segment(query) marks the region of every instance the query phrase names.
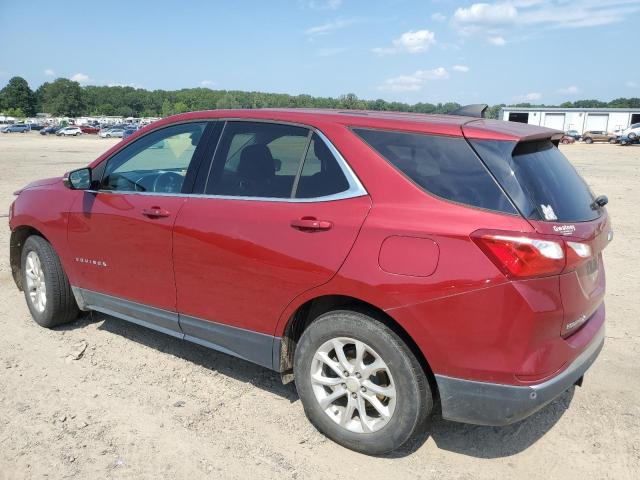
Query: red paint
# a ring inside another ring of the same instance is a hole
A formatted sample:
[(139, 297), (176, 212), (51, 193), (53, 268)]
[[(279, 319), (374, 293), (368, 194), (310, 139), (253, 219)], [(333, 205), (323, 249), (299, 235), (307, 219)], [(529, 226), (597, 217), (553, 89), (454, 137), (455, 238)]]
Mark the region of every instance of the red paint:
[[(71, 267), (76, 274), (76, 285), (95, 291), (172, 311), (176, 311), (176, 293), (172, 261), (172, 228), (180, 209), (185, 202), (185, 198), (105, 193), (74, 192), (76, 198), (69, 212), (68, 237), (67, 243), (73, 262)], [(92, 264), (79, 264), (75, 258), (106, 263), (106, 267)], [(164, 210), (165, 216), (149, 216), (148, 211), (158, 214), (158, 210)]]
[[(457, 136), (513, 141), (549, 137), (556, 131), (524, 125), (460, 117), (366, 112), (345, 115), (335, 111), (275, 110), (227, 110), (188, 113), (164, 119), (142, 129), (91, 163), (93, 167), (149, 131), (181, 121), (223, 118), (240, 118), (288, 122), (315, 127), (324, 133), (346, 159), (368, 192), (367, 196), (332, 202), (307, 203), (250, 201), (191, 197), (165, 197), (86, 193), (67, 190), (58, 178), (24, 188), (12, 208), (11, 229), (27, 225), (39, 230), (57, 249), (72, 284), (193, 316), (279, 336), (297, 309), (307, 301), (324, 295), (350, 295), (384, 310), (413, 337), (435, 373), (463, 378), (512, 384), (536, 383), (562, 370), (585, 348), (604, 320), (604, 271), (601, 258), (610, 227), (606, 212), (597, 221), (574, 224), (568, 236), (562, 224), (528, 221), (519, 216), (499, 214), (452, 203), (424, 193), (349, 131), (350, 127), (381, 128)], [(587, 243), (597, 261), (564, 268), (563, 273), (525, 279), (509, 277), (472, 241), (471, 234), (481, 229), (506, 231), (521, 235)], [(110, 267), (101, 269), (75, 261), (76, 257), (106, 261)], [(583, 314), (591, 319), (569, 331), (565, 327)]]
[(87, 125), (80, 125), (79, 127), (83, 133), (88, 134), (96, 134), (99, 132), (99, 128), (93, 126)]
[(439, 251), (437, 244), (432, 239), (425, 238), (402, 236), (391, 236), (384, 240), (380, 250), (379, 259), (379, 265), (385, 272), (395, 274), (422, 277), (426, 277), (432, 275), (435, 271), (438, 263)]
[[(204, 198), (189, 198), (181, 211), (174, 229), (174, 261), (179, 310), (186, 314), (273, 335), (276, 321), (284, 308), (300, 294), (329, 281), (345, 260), (370, 209), (370, 199), (366, 196), (335, 202), (301, 203), (267, 202)], [(306, 217), (329, 220), (333, 225), (331, 229), (306, 231), (291, 226), (291, 222)]]

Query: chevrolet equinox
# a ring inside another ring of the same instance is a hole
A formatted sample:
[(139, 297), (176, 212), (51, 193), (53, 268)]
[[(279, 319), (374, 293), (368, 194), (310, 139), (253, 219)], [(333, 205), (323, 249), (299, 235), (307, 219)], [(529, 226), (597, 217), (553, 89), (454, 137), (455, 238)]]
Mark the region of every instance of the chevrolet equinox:
[(177, 115), (153, 123), (107, 151), (88, 166), (59, 177), (36, 181), (20, 190), (10, 209), (12, 274), (37, 324), (49, 328), (75, 320), (81, 311), (95, 310), (280, 371), (284, 383), (294, 381), (307, 417), (322, 433), (343, 446), (373, 455), (395, 450), (417, 434), (435, 409), (445, 419), (484, 425), (506, 425), (529, 416), (581, 380), (603, 347), (605, 278), (602, 251), (613, 237), (604, 196), (596, 197), (558, 149), (561, 132), (535, 126), (463, 116), (317, 110), (267, 109), (206, 111)]

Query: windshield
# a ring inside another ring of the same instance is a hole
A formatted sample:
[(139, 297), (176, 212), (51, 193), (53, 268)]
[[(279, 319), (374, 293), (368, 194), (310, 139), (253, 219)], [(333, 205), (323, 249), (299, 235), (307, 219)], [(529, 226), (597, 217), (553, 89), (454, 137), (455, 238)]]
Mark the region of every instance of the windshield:
[(471, 140), (472, 145), (525, 217), (535, 220), (566, 222), (577, 222), (594, 220), (599, 217), (601, 211), (590, 208), (594, 198), (587, 185), (567, 159), (551, 141), (526, 142), (515, 145), (514, 142)]

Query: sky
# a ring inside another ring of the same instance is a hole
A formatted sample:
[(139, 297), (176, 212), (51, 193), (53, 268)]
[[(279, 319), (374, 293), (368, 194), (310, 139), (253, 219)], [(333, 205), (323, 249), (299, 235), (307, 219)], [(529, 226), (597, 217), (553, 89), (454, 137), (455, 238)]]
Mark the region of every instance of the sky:
[(71, 78), (85, 85), (128, 85), (149, 89), (206, 88), (333, 96), (354, 92), (360, 98), (408, 102), (510, 103), (523, 102), (555, 104), (585, 98), (605, 99), (640, 96), (640, 61), (631, 57), (640, 42), (640, 0), (501, 0), (497, 2), (393, 0), (292, 0), (244, 1), (166, 0), (119, 2), (92, 2), (75, 0), (32, 2), (0, 0), (0, 86), (16, 74), (25, 77), (33, 88), (59, 77)]

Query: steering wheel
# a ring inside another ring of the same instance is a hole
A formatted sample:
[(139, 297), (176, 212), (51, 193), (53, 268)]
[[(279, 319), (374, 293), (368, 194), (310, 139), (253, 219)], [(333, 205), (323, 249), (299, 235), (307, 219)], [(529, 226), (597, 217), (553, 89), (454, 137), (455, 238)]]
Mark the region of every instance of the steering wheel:
[(169, 172), (164, 172), (158, 175), (154, 181), (152, 191), (159, 193), (180, 193), (182, 185), (184, 179), (181, 175), (174, 172), (168, 171)]

